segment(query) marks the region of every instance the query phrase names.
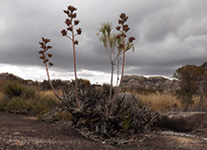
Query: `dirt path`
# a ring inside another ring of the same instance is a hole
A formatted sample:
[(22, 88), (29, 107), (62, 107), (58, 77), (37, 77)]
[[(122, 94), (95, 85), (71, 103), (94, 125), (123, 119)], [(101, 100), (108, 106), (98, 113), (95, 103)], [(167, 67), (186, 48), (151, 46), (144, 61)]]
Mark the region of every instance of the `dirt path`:
[[(0, 149), (5, 150), (19, 150), (23, 149), (28, 150), (32, 149), (57, 150), (207, 150), (207, 140), (191, 137), (187, 137), (167, 135), (161, 135), (153, 134), (147, 135), (144, 139), (137, 142), (119, 147), (114, 147), (109, 145), (103, 144), (86, 139), (75, 130), (71, 127), (65, 124), (60, 123), (56, 124), (45, 124), (47, 123), (37, 121), (34, 117), (32, 117), (21, 115), (11, 114), (4, 112), (0, 112)], [(207, 135), (204, 131), (202, 135)], [(202, 130), (205, 130), (203, 127), (202, 126)], [(202, 134), (199, 131), (198, 134)]]

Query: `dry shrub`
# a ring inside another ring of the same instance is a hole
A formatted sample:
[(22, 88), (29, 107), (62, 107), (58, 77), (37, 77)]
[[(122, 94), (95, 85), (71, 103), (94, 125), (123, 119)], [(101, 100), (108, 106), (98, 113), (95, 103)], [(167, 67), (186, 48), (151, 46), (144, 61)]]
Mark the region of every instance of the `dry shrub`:
[(0, 90), (0, 101), (2, 101), (4, 99), (4, 95)]
[[(54, 99), (58, 102), (59, 102), (61, 101), (57, 98), (52, 90), (43, 90), (45, 91), (41, 91), (37, 94), (43, 98), (48, 99)], [(56, 92), (60, 93), (60, 91), (58, 91)]]

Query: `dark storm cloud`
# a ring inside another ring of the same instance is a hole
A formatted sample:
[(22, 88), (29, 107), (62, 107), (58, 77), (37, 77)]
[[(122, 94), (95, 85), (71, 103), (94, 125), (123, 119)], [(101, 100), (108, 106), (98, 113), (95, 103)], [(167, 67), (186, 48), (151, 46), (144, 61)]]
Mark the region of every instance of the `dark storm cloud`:
[[(110, 65), (103, 45), (97, 36), (98, 29), (103, 22), (111, 22), (115, 28), (118, 17), (121, 12), (125, 12), (129, 17), (128, 22), (131, 28), (129, 34), (136, 37), (134, 52), (127, 52), (126, 63), (126, 73), (131, 74), (136, 74), (151, 75), (158, 74), (171, 76), (178, 67), (188, 64), (194, 64), (199, 65), (206, 61), (207, 51), (207, 0), (198, 0), (194, 1), (190, 0), (158, 0), (154, 1), (150, 0), (131, 0), (127, 1), (123, 0), (104, 0), (106, 1), (94, 0), (89, 1), (81, 0), (72, 0), (70, 3), (78, 8), (78, 18), (80, 21), (79, 27), (83, 29), (83, 34), (77, 37), (80, 45), (76, 47), (77, 53), (77, 65), (79, 71), (86, 70), (105, 72), (110, 72)], [(64, 20), (67, 18), (63, 11), (68, 6), (68, 1), (42, 0), (33, 1), (23, 0), (5, 0), (0, 2), (0, 64), (6, 64), (39, 66), (43, 65), (38, 58), (39, 42), (42, 36), (52, 39), (51, 44), (53, 47), (52, 52), (54, 56), (52, 59), (55, 69), (64, 72), (73, 70), (72, 51), (71, 41), (66, 38), (61, 36), (60, 31), (65, 27)], [(88, 75), (90, 76), (94, 73)]]

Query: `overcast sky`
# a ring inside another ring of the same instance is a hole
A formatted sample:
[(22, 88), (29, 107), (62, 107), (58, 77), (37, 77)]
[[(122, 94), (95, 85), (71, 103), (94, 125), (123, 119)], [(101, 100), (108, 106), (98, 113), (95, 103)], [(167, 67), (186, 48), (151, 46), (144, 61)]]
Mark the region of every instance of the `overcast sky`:
[(50, 69), (52, 78), (56, 78), (69, 79), (73, 78), (73, 71), (72, 48), (71, 41), (61, 35), (60, 31), (66, 27), (64, 22), (67, 16), (63, 13), (63, 9), (66, 9), (68, 5), (73, 5), (78, 8), (77, 13), (77, 17), (80, 21), (79, 27), (82, 27), (82, 35), (77, 37), (80, 44), (76, 47), (77, 51), (77, 61), (78, 77), (90, 79), (93, 82), (109, 82), (110, 76), (110, 65), (103, 44), (99, 41), (99, 37), (97, 37), (98, 29), (103, 22), (111, 22), (115, 28), (120, 13), (124, 12), (129, 16), (128, 23), (131, 29), (128, 35), (136, 37), (135, 43), (135, 52), (128, 51), (126, 58), (125, 74), (144, 75), (162, 75), (171, 77), (177, 68), (189, 64), (199, 65), (207, 61), (207, 0), (112, 0), (0, 0), (0, 72), (6, 72), (13, 73), (19, 76), (27, 79), (40, 80), (46, 79), (46, 74), (42, 62), (38, 59), (39, 42), (43, 36), (51, 39), (51, 43), (53, 56), (52, 61), (55, 65)]

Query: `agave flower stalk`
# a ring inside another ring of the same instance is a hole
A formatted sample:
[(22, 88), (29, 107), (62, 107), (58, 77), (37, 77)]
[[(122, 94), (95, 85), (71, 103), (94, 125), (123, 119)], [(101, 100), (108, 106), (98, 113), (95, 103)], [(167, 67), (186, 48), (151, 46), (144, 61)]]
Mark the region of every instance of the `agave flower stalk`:
[(52, 46), (47, 45), (50, 41), (51, 40), (43, 37), (42, 38), (42, 42), (39, 42), (40, 46), (41, 49), (43, 49), (39, 51), (39, 53), (41, 56), (39, 57), (43, 62), (45, 65), (47, 75), (49, 84), (50, 84), (50, 86), (54, 93), (57, 98), (61, 100), (61, 98), (56, 91), (51, 81), (49, 73), (49, 67), (50, 69), (53, 65), (53, 64), (50, 60), (50, 59), (53, 55), (50, 53), (48, 53), (48, 50), (53, 48), (52, 47)]
[[(64, 13), (67, 14), (68, 18), (65, 21), (66, 26), (67, 24), (67, 28), (62, 30), (61, 32), (63, 37), (64, 36), (65, 36), (72, 41), (73, 53), (73, 61), (74, 67), (75, 83), (75, 87), (76, 99), (77, 107), (80, 108), (80, 102), (78, 98), (78, 82), (76, 66), (76, 51), (75, 46), (78, 45), (78, 40), (75, 40), (75, 36), (78, 35), (80, 35), (82, 32), (81, 28), (76, 29), (76, 34), (74, 30), (74, 27), (78, 25), (80, 21), (78, 20), (73, 20), (77, 17), (77, 13), (74, 12), (78, 9), (76, 8), (75, 7), (70, 5), (70, 6), (67, 7), (67, 10), (64, 10)], [(68, 35), (68, 32), (71, 32), (71, 36)]]
[(112, 114), (116, 100), (116, 96), (117, 97), (120, 90), (120, 86), (122, 82), (124, 73), (125, 59), (125, 55), (126, 51), (127, 51), (132, 48), (134, 52), (134, 46), (133, 42), (135, 39), (135, 37), (129, 37), (128, 41), (126, 41), (127, 35), (127, 33), (130, 29), (129, 25), (127, 24), (126, 23), (128, 19), (128, 17), (125, 13), (121, 13), (119, 17), (120, 17), (118, 21), (118, 26), (116, 28), (118, 32), (119, 30), (119, 35), (118, 33), (116, 37), (119, 43), (118, 48), (119, 50), (120, 48), (122, 55), (122, 66), (120, 82), (112, 101), (112, 105), (109, 111), (109, 115)]

